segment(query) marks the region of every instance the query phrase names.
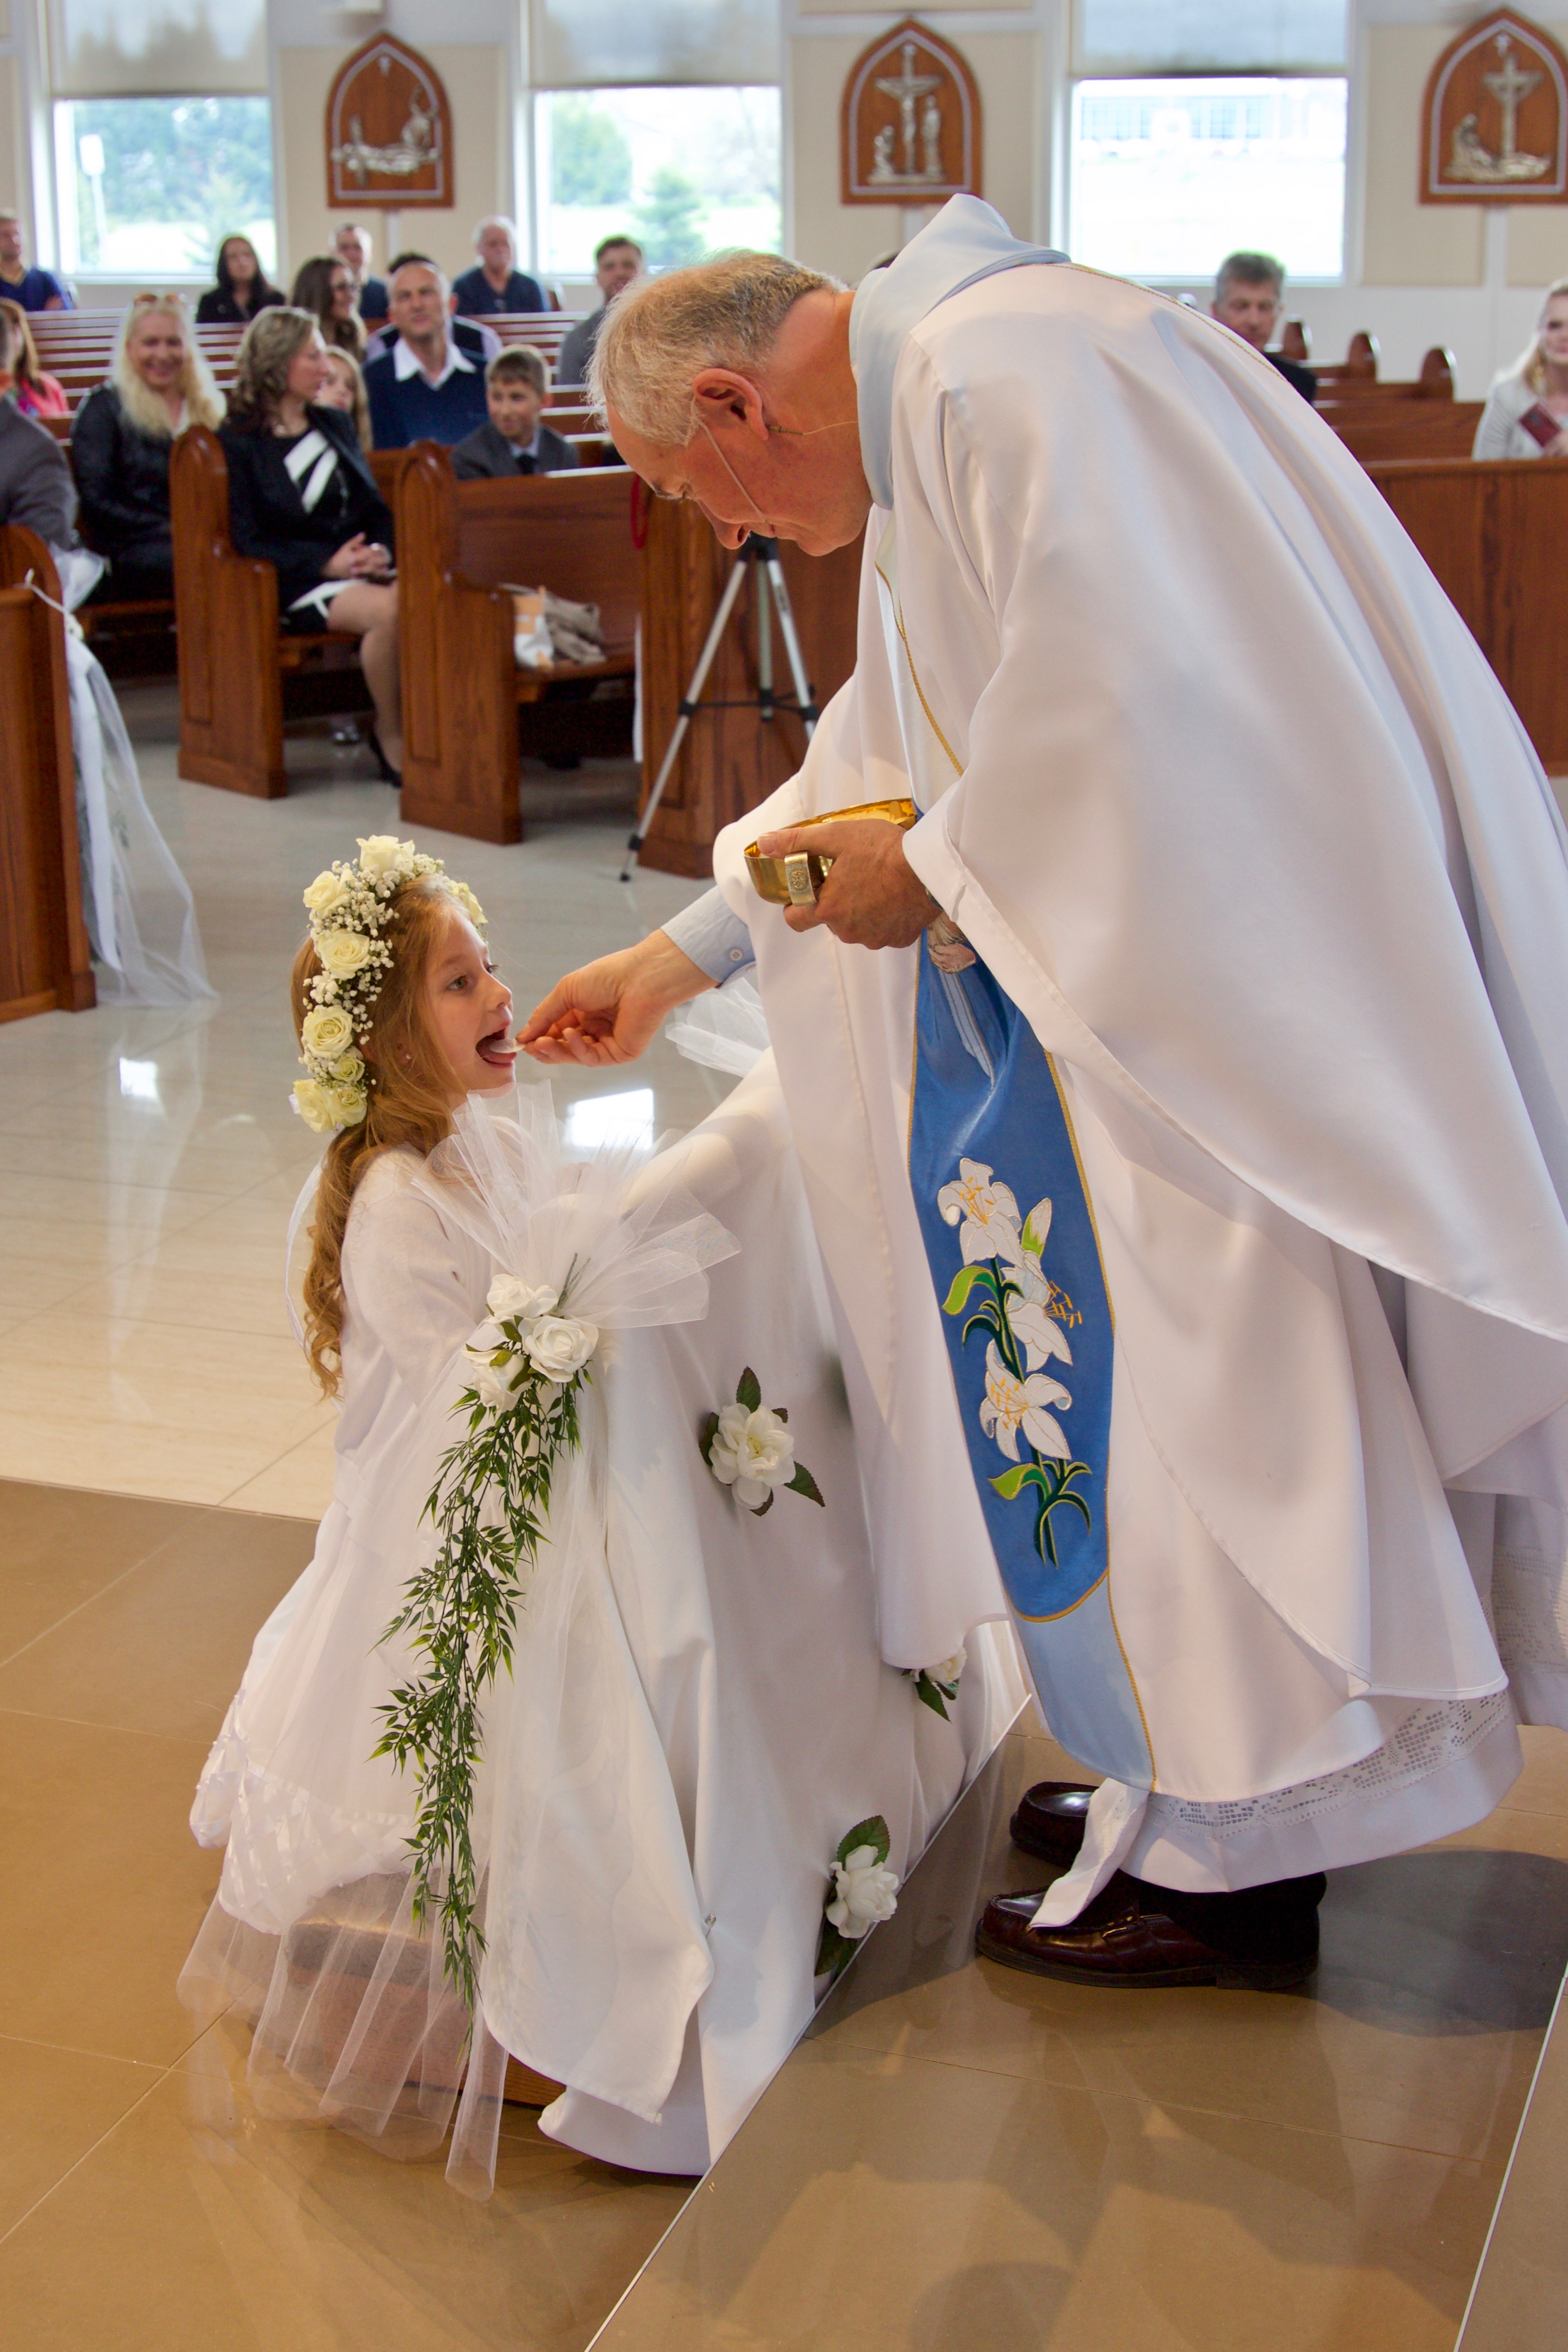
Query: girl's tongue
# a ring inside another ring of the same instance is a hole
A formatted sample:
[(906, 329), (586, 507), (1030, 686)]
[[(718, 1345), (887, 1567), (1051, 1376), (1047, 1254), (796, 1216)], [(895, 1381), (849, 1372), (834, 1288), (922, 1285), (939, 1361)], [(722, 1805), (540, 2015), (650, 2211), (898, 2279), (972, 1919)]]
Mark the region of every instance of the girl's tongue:
[(479, 1041), (476, 1049), (478, 1055), (490, 1066), (502, 1070), (510, 1070), (516, 1059), (517, 1048), (510, 1042), (507, 1025), (503, 1024), (500, 1029)]

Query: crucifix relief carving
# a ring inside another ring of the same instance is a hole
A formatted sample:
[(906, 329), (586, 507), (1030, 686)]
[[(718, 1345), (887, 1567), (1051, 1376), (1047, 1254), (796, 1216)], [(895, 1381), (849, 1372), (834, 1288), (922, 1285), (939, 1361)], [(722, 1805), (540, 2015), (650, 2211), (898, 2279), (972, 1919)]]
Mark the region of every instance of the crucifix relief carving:
[(1441, 55), (1428, 81), (1424, 106), (1421, 202), (1510, 203), (1568, 201), (1568, 58), (1543, 29), (1505, 8), (1467, 29)]
[(841, 120), (841, 196), (846, 204), (930, 205), (958, 193), (981, 193), (981, 107), (973, 75), (961, 53), (911, 16), (869, 46), (856, 61), (846, 82)]

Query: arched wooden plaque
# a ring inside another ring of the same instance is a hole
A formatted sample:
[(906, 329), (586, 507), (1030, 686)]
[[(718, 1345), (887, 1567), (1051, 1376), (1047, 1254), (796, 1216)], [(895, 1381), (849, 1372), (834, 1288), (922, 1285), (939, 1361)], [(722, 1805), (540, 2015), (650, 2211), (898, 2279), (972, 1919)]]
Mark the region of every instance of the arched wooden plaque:
[(1447, 47), (1433, 68), (1424, 96), (1420, 202), (1508, 205), (1568, 202), (1568, 58), (1544, 29), (1504, 8), (1468, 27)]
[(868, 47), (852, 67), (845, 85), (841, 111), (841, 200), (847, 205), (920, 205), (941, 203), (958, 193), (982, 194), (982, 108), (973, 75), (961, 52), (910, 16)]
[(421, 55), (389, 34), (375, 36), (347, 59), (332, 83), (326, 111), (327, 202), (331, 210), (370, 206), (392, 209), (452, 205), (452, 114), (441, 79)]

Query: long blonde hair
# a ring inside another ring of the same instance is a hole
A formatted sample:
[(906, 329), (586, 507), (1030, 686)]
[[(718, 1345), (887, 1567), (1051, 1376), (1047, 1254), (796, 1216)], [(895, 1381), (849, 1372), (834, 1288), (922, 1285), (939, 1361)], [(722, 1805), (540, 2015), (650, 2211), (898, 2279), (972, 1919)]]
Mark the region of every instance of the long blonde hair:
[[(336, 1396), (341, 1386), (344, 1300), (341, 1255), (353, 1195), (373, 1160), (389, 1150), (409, 1145), (426, 1157), (452, 1131), (451, 1103), (457, 1082), (425, 1018), (425, 982), (432, 952), (444, 936), (454, 904), (449, 893), (422, 878), (402, 885), (391, 897), (392, 919), (385, 934), (395, 958), (375, 1001), (367, 1058), (367, 1110), (363, 1121), (333, 1133), (322, 1155), (310, 1233), (311, 1254), (303, 1286), (307, 1355), (324, 1396)], [(313, 942), (308, 938), (296, 955), (291, 976), (291, 1003), (297, 1034), (312, 1005), (307, 984), (321, 970)]]
[(196, 341), (187, 309), (177, 295), (143, 294), (136, 297), (122, 317), (114, 348), (110, 380), (118, 393), (124, 414), (137, 429), (152, 438), (171, 439), (176, 430), (163, 398), (149, 389), (129, 360), (129, 342), (138, 324), (151, 316), (167, 316), (180, 327), (186, 359), (180, 386), (184, 405), (183, 425), (200, 424), (215, 429), (223, 417), (224, 405), (210, 368)]
[(1561, 278), (1546, 288), (1532, 340), (1516, 363), (1512, 372), (1522, 381), (1527, 389), (1538, 396), (1544, 394), (1548, 388), (1545, 361), (1542, 347), (1541, 335), (1550, 306), (1554, 299), (1568, 298), (1568, 278)]

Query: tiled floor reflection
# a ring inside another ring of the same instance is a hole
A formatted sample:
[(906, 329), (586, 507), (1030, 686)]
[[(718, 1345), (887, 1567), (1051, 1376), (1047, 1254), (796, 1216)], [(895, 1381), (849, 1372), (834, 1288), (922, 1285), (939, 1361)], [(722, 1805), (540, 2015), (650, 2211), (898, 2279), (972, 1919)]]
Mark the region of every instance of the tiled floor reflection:
[(218, 1857), (197, 1850), (185, 1828), (193, 1785), (259, 1622), (309, 1558), (313, 1530), (297, 1520), (0, 1481), (0, 1880), (9, 1891), (10, 1928), (0, 1955), (0, 2342), (20, 2352), (580, 2352), (689, 2192), (689, 2183), (626, 2175), (546, 2142), (526, 2110), (508, 2110), (493, 2200), (477, 2207), (447, 2187), (440, 2160), (397, 2166), (332, 2132), (258, 2121), (244, 2091), (245, 2031), (224, 2020), (200, 2035), (174, 1997), (174, 1978), (216, 1885)]
[(972, 1958), (973, 1922), (988, 1892), (1040, 1882), (1040, 1868), (1008, 1845), (1005, 1825), (1018, 1790), (1037, 1777), (1072, 1777), (1071, 1762), (1046, 1740), (1015, 1734), (911, 1880), (894, 1922), (879, 1932), (603, 2332), (600, 2352), (834, 2352), (845, 2343), (942, 2352), (1018, 2346), (1044, 2352), (1451, 2352), (1568, 1950), (1568, 1790), (1559, 1735), (1526, 1734), (1531, 1764), (1508, 1807), (1461, 1841), (1335, 1875), (1324, 1911), (1324, 1961), (1310, 1988), (1295, 1995), (1090, 1991), (1024, 1976)]
[[(121, 697), (151, 804), (194, 889), (217, 1004), (187, 1011), (53, 1014), (0, 1026), (0, 1475), (316, 1518), (331, 1496), (332, 1411), (319, 1399), (289, 1333), (280, 1259), (289, 1208), (320, 1144), (290, 1114), (288, 1090), (298, 1072), (287, 1004), (287, 971), (304, 924), (299, 893), (324, 863), (353, 852), (356, 836), (398, 827), (395, 796), (368, 776), (368, 753), (333, 748), (324, 730), (289, 738), (290, 797), (269, 804), (176, 780), (173, 690), (125, 688)], [(498, 961), (523, 1011), (573, 964), (637, 938), (694, 896), (695, 886), (650, 873), (626, 888), (616, 879), (630, 808), (628, 763), (594, 762), (563, 778), (532, 766), (523, 793), (530, 839), (508, 850), (435, 834), (419, 838), (474, 887), (489, 914)], [(728, 1087), (658, 1043), (635, 1075), (653, 1093), (655, 1130), (689, 1127)], [(612, 1073), (557, 1081), (558, 1101), (626, 1092), (629, 1080)]]

